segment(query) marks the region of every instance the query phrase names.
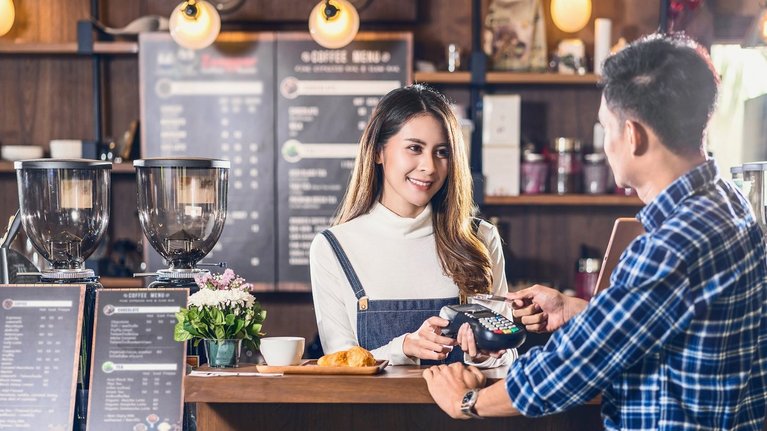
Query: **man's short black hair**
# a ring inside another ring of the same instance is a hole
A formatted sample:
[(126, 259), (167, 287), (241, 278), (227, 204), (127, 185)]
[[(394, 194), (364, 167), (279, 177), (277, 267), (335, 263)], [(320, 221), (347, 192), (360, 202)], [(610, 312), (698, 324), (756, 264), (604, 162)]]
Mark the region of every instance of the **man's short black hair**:
[(637, 40), (605, 61), (602, 78), (603, 94), (610, 110), (623, 119), (633, 119), (641, 122), (652, 129), (664, 145), (676, 154), (687, 154), (701, 149), (706, 127), (715, 107), (719, 80), (706, 50), (691, 39), (681, 34), (668, 35), (654, 34)]

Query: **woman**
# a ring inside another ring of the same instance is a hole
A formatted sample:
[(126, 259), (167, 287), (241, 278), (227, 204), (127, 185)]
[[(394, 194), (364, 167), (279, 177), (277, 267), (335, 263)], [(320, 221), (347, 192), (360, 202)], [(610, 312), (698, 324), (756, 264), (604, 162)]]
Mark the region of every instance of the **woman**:
[(362, 136), (352, 177), (334, 226), (316, 237), (310, 248), (311, 281), (320, 339), (326, 354), (358, 345), (370, 350), (377, 359), (387, 359), (393, 364), (418, 364), (422, 360), (461, 361), (487, 367), (508, 364), (517, 352), (479, 352), (468, 325), (461, 328), (455, 340), (441, 335), (439, 330), (450, 322), (438, 316), (440, 309), (476, 293), (507, 294), (501, 241), (496, 229), (487, 222), (474, 223), (471, 177), (466, 153), (457, 120), (444, 96), (422, 85), (411, 85), (391, 92), (381, 99)]

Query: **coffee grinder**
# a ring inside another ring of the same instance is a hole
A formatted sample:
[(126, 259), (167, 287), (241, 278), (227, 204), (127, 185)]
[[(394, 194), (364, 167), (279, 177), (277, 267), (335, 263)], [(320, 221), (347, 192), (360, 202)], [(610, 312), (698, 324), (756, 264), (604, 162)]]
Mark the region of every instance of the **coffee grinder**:
[(86, 286), (75, 420), (75, 429), (84, 429), (85, 425), (96, 291), (102, 287), (93, 270), (84, 267), (85, 259), (94, 252), (108, 226), (110, 213), (111, 162), (75, 159), (35, 159), (15, 162), (20, 209), (21, 223), (27, 236), (35, 248), (51, 266), (38, 273), (40, 283), (51, 284), (77, 284)]
[(229, 161), (199, 158), (149, 158), (134, 161), (137, 175), (139, 221), (143, 232), (152, 248), (163, 257), (168, 267), (152, 273), (136, 274), (143, 276), (156, 276), (156, 280), (150, 284), (149, 288), (189, 288), (192, 294), (198, 290), (194, 277), (208, 273), (207, 269), (197, 268), (199, 261), (211, 251), (222, 233), (226, 217)]

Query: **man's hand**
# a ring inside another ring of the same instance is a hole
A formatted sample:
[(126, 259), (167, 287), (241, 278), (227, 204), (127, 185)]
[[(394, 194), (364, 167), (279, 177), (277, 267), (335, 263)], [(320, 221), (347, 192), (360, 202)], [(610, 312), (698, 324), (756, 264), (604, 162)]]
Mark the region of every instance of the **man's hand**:
[(440, 408), (453, 418), (458, 419), (468, 419), (460, 410), (462, 398), (469, 389), (484, 387), (486, 380), (485, 376), (477, 368), (472, 366), (466, 367), (460, 363), (454, 363), (450, 365), (441, 365), (432, 367), (423, 371), (423, 376), (427, 383), (429, 391), (433, 398)]
[(524, 324), (527, 330), (531, 332), (552, 332), (562, 326), (571, 318), (586, 308), (588, 302), (579, 298), (569, 297), (554, 289), (540, 285), (535, 285), (525, 289), (507, 294), (507, 298), (512, 300), (513, 314), (515, 320)]
[(435, 360), (440, 360), (445, 359), (448, 354), (456, 343), (454, 339), (440, 335), (441, 329), (449, 324), (448, 320), (436, 316), (432, 316), (424, 322), (416, 333), (407, 334), (403, 343), (403, 353), (408, 356), (422, 359)]

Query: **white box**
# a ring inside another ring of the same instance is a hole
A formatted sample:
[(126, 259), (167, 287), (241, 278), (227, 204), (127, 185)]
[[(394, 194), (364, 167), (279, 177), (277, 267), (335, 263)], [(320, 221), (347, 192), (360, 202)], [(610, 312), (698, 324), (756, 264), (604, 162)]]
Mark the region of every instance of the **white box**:
[(520, 192), (520, 146), (484, 144), (483, 147), (483, 173), (485, 180), (484, 188), (486, 196), (518, 196)]
[(483, 146), (491, 143), (495, 145), (505, 145), (520, 146), (520, 123), (521, 99), (520, 95), (504, 94), (502, 95), (485, 95), (483, 98), (483, 129), (482, 138)]

